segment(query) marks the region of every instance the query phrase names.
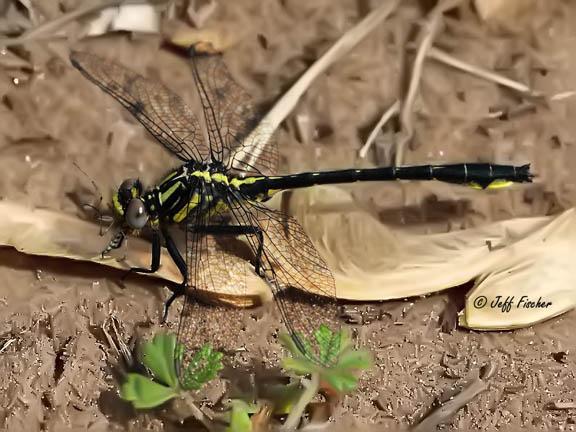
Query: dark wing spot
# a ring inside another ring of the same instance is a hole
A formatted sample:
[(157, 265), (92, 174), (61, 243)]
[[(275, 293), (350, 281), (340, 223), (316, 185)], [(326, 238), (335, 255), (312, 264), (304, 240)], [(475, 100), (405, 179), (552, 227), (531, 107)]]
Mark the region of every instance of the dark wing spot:
[(144, 112), (145, 106), (143, 102), (141, 101), (136, 101), (130, 105), (129, 111), (133, 114), (136, 115), (140, 114)]

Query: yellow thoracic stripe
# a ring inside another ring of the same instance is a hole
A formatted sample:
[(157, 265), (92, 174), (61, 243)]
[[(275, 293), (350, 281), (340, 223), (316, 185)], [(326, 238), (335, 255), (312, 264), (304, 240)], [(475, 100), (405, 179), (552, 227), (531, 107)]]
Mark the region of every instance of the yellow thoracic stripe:
[(114, 193), (112, 197), (113, 205), (115, 210), (118, 214), (122, 216), (124, 215), (124, 211), (121, 204), (120, 205), (118, 193)]
[(162, 184), (173, 178), (177, 173), (179, 171), (173, 171), (164, 178), (160, 183), (161, 184)]
[(182, 208), (179, 212), (174, 215), (173, 220), (176, 224), (182, 221), (187, 217), (188, 213), (198, 205), (200, 201), (200, 195), (197, 193), (195, 193), (190, 200), (188, 204), (183, 207)]
[(167, 190), (159, 195), (160, 204), (165, 203), (170, 197), (181, 185), (181, 183), (176, 183), (173, 185)]

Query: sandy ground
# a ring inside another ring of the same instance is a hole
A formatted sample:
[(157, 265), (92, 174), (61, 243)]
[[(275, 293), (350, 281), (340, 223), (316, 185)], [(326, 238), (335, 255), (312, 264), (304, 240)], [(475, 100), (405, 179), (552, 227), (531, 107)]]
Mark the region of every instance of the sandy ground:
[[(115, 381), (119, 356), (110, 342), (120, 339), (129, 344), (158, 330), (162, 305), (169, 293), (161, 282), (134, 276), (121, 284), (122, 273), (87, 264), (27, 256), (6, 248), (0, 250), (0, 416), (0, 428), (11, 431), (114, 430), (194, 430), (190, 423), (180, 424), (167, 409), (138, 414), (118, 398)], [(576, 314), (572, 312), (534, 327), (510, 332), (479, 333), (453, 328), (455, 305), (461, 304), (466, 286), (429, 298), (372, 305), (381, 317), (369, 324), (354, 326), (360, 339), (375, 355), (377, 365), (363, 376), (358, 391), (344, 398), (334, 415), (341, 430), (394, 430), (418, 423), (432, 408), (490, 369), (486, 390), (477, 395), (437, 430), (575, 430), (575, 409), (550, 409), (554, 402), (574, 402), (575, 374)], [(98, 200), (88, 180), (72, 164), (73, 160), (93, 178), (106, 197), (123, 179), (137, 174), (148, 185), (175, 163), (115, 102), (88, 83), (66, 62), (70, 47), (94, 50), (160, 79), (185, 96), (192, 79), (184, 61), (159, 47), (158, 38), (113, 34), (88, 41), (37, 41), (2, 52), (0, 60), (0, 194), (3, 199), (88, 217), (78, 209), (77, 200)], [(438, 233), (512, 217), (553, 214), (574, 204), (576, 189), (571, 173), (576, 155), (575, 101), (570, 98), (499, 119), (490, 118), (491, 111), (516, 109), (523, 101), (510, 91), (431, 61), (425, 67), (414, 111), (414, 139), (405, 156), (406, 164), (463, 160), (519, 164), (531, 162), (540, 179), (533, 186), (494, 193), (463, 193), (459, 188), (435, 185), (361, 184), (352, 189), (360, 202), (370, 205), (392, 228)], [(390, 20), (316, 81), (278, 135), (283, 172), (390, 164), (390, 150), (383, 136), (365, 162), (356, 155), (381, 113), (395, 101), (409, 73), (401, 66), (403, 50), (426, 11), (419, 2), (407, 1)], [(238, 80), (260, 100), (270, 102), (277, 98), (304, 70), (369, 9), (365, 2), (321, 0), (313, 4), (302, 1), (266, 2), (259, 9), (257, 0), (244, 0), (219, 6), (210, 23), (238, 30), (239, 43), (228, 51), (225, 59)], [(496, 27), (482, 24), (469, 6), (447, 15), (435, 43), (463, 60), (497, 71), (553, 95), (576, 87), (575, 27), (576, 5), (568, 2), (535, 2), (535, 12)], [(279, 348), (272, 343), (272, 333), (281, 325), (277, 313), (264, 310), (248, 321), (242, 336), (246, 354), (272, 368), (278, 365)], [(176, 326), (178, 306), (172, 308), (169, 327)], [(218, 398), (219, 388), (207, 393), (208, 400)], [(31, 66), (22, 67), (14, 59), (25, 59)]]

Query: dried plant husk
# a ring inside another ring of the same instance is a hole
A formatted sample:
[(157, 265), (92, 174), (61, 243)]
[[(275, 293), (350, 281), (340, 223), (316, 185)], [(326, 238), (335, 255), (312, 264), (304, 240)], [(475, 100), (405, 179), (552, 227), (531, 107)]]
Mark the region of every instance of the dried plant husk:
[[(366, 301), (398, 299), (429, 294), (462, 285), (472, 280), (476, 281), (474, 288), (468, 293), (465, 310), (460, 313), (460, 325), (474, 329), (492, 330), (525, 327), (561, 314), (573, 308), (576, 303), (576, 274), (570, 271), (571, 251), (576, 239), (576, 216), (573, 208), (557, 216), (512, 219), (460, 231), (428, 235), (393, 232), (367, 211), (360, 209), (349, 193), (336, 187), (323, 186), (293, 192), (284, 205), (278, 197), (271, 203), (274, 207), (286, 209), (298, 219), (332, 269), (335, 277), (338, 297), (345, 300)], [(498, 295), (503, 300), (512, 296), (513, 309), (505, 313), (496, 306)], [(478, 308), (473, 301), (480, 296), (485, 296), (488, 304)], [(524, 307), (527, 301), (537, 302), (540, 297), (540, 306)], [(524, 295), (524, 302), (517, 304)]]
[[(100, 252), (106, 245), (111, 235), (100, 236), (98, 226), (70, 215), (43, 209), (36, 209), (3, 200), (0, 204), (0, 245), (13, 247), (22, 253), (90, 262), (122, 270), (128, 270), (132, 267), (149, 267), (151, 254), (150, 243), (141, 238), (135, 237), (129, 238), (127, 247), (122, 249), (126, 256), (113, 256), (102, 258)], [(232, 268), (220, 269), (221, 274), (230, 274), (230, 278), (225, 278), (225, 282), (214, 287), (219, 291), (210, 292), (209, 296), (237, 306), (245, 307), (271, 300), (271, 293), (266, 283), (254, 273), (251, 264), (231, 252), (226, 264), (233, 264)], [(160, 270), (150, 276), (177, 283), (183, 281), (180, 272), (167, 252), (163, 247)], [(245, 278), (240, 285), (235, 277)], [(242, 292), (236, 287), (243, 286)]]
[[(576, 217), (574, 209), (569, 209), (530, 235), (500, 250), (494, 251), (497, 255), (498, 259), (494, 266), (478, 277), (473, 288), (467, 295), (465, 307), (459, 318), (460, 325), (473, 329), (488, 330), (501, 330), (525, 327), (557, 316), (573, 308), (576, 304), (576, 273), (573, 268), (573, 255), (576, 238)], [(485, 300), (487, 304), (482, 306)]]
[(536, 1), (532, 0), (475, 0), (474, 4), (479, 16), (484, 20), (491, 21), (512, 21), (520, 15), (528, 13), (536, 6)]

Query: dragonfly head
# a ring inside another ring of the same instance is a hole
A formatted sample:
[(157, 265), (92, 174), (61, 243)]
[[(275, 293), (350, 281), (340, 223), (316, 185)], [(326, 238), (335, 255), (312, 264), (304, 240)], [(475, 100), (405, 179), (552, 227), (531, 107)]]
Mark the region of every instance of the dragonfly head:
[(137, 179), (126, 179), (120, 186), (117, 191), (113, 196), (113, 204), (114, 210), (119, 218), (125, 223), (129, 229), (136, 230), (142, 229), (147, 223), (149, 219), (149, 215), (145, 204), (141, 197), (143, 189), (141, 182)]

